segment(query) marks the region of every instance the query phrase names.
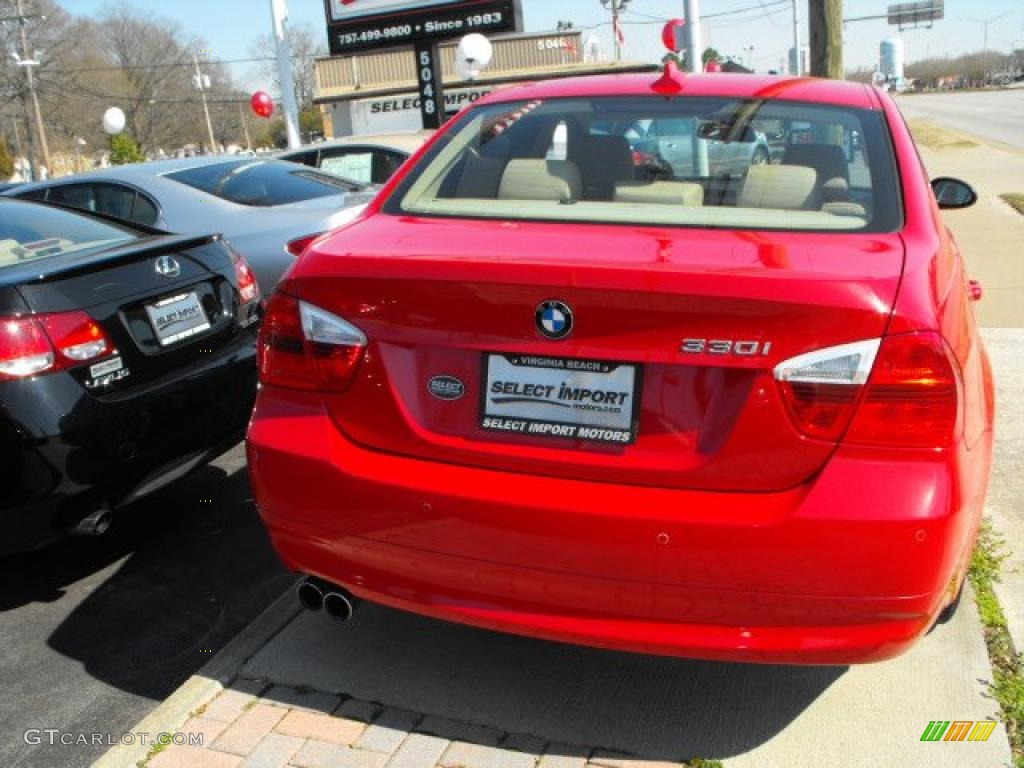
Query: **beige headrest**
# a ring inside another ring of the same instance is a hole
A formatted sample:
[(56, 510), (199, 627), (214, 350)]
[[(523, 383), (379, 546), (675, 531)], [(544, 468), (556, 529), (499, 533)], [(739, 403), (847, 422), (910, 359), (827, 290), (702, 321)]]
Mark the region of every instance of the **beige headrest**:
[(854, 202), (834, 201), (832, 202), (825, 202), (822, 206), (822, 211), (833, 215), (866, 218), (867, 214), (863, 205)]
[(499, 189), (499, 199), (536, 200), (545, 200), (567, 202), (579, 199), (581, 188), (581, 180), (579, 171), (576, 165), (570, 161), (562, 160), (527, 159), (514, 159), (509, 162), (502, 177)]
[(751, 165), (739, 195), (737, 206), (743, 208), (757, 208), (787, 210), (817, 210), (820, 206), (816, 189), (817, 172), (813, 169), (803, 166), (765, 165)]
[(698, 207), (703, 205), (704, 189), (700, 184), (668, 181), (656, 181), (654, 182), (621, 182), (616, 184), (615, 189), (614, 202), (633, 203), (675, 205)]

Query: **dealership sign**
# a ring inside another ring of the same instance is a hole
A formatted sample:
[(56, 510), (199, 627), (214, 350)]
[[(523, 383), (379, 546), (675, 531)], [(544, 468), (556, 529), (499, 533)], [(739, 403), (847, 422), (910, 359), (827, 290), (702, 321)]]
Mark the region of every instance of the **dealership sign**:
[(456, 38), (475, 32), (485, 34), (522, 30), (520, 0), (421, 0), (417, 3), (406, 0), (326, 0), (330, 53), (335, 56), (348, 54), (355, 51)]

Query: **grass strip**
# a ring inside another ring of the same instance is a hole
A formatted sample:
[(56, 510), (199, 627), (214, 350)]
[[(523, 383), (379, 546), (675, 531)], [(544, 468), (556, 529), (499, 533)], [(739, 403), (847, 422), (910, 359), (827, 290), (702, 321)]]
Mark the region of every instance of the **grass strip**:
[(937, 151), (953, 149), (965, 149), (979, 147), (978, 143), (970, 138), (940, 126), (926, 119), (916, 119), (909, 121), (908, 125), (916, 143)]
[(1000, 195), (1001, 199), (1013, 208), (1020, 214), (1024, 215), (1024, 194), (1020, 193), (1006, 193)]
[(1024, 768), (1024, 660), (1014, 647), (1008, 631), (1005, 615), (994, 591), (994, 585), (1000, 581), (1002, 566), (1008, 555), (1004, 540), (993, 531), (988, 521), (984, 521), (969, 570), (969, 576), (983, 625), (984, 636), (993, 670), (993, 681), (990, 686), (990, 693), (999, 704), (1009, 739), (1015, 768)]

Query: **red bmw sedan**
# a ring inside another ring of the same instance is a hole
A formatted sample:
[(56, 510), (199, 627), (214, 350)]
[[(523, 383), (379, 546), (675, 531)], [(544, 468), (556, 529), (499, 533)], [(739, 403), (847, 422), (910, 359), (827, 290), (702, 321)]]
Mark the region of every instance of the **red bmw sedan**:
[(314, 242), (271, 297), (259, 344), (261, 387), (247, 442), (258, 506), (284, 563), (306, 576), (298, 591), (304, 605), (346, 619), (359, 598), (437, 618), (534, 637), (646, 653), (740, 661), (835, 664), (881, 660), (900, 653), (955, 609), (979, 525), (991, 466), (994, 402), (992, 375), (970, 303), (981, 296), (940, 213), (975, 202), (970, 186), (952, 178), (929, 182), (905, 124), (889, 95), (869, 86), (823, 80), (714, 75), (682, 77), (674, 89), (641, 75), (572, 79), (502, 90), (461, 113), (399, 171), (360, 220)]

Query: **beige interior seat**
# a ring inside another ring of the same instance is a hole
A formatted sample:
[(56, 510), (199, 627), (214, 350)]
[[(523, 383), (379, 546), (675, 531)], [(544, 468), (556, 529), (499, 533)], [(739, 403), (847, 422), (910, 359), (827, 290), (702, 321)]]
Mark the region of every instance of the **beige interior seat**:
[(582, 185), (579, 171), (574, 162), (564, 160), (526, 159), (514, 159), (509, 162), (502, 176), (497, 196), (502, 199), (558, 201), (563, 203), (579, 200)]
[(786, 148), (782, 161), (782, 165), (802, 166), (813, 168), (817, 173), (819, 194), (823, 202), (841, 202), (849, 200), (849, 168), (843, 148), (833, 144), (795, 144)]
[(749, 169), (738, 197), (737, 207), (788, 210), (819, 210), (821, 205), (817, 187), (817, 174), (815, 170), (806, 166), (768, 165), (753, 165)]
[(615, 185), (614, 202), (631, 203), (677, 205), (693, 207), (703, 206), (704, 190), (700, 184), (684, 182), (662, 181), (654, 182), (620, 182)]

